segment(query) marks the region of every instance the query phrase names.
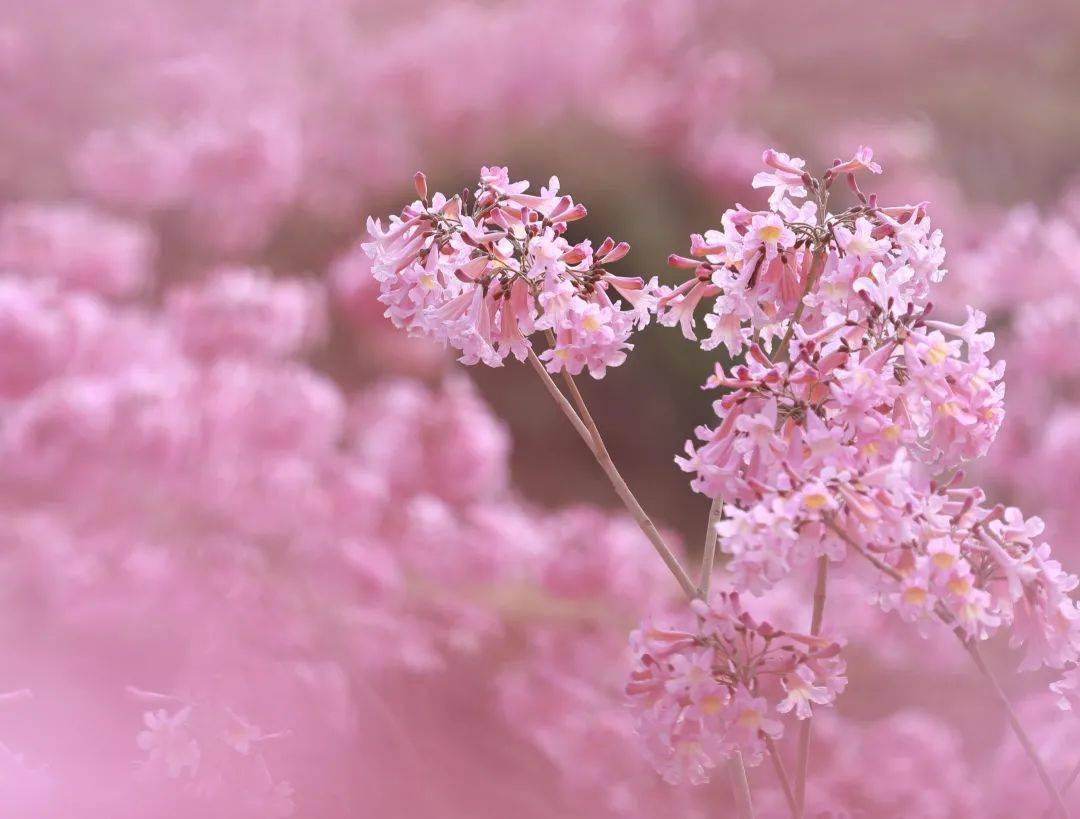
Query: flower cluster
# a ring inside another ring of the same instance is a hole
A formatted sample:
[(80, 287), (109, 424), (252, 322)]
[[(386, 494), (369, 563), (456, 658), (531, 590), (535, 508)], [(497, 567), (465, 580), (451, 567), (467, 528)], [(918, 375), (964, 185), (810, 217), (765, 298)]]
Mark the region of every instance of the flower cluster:
[(839, 655), (841, 645), (828, 639), (775, 629), (767, 622), (758, 622), (742, 608), (736, 593), (719, 593), (707, 604), (700, 599), (692, 602), (693, 621), (674, 626), (648, 623), (630, 637), (637, 660), (626, 689), (638, 718), (638, 727), (659, 772), (670, 782), (704, 782), (709, 770), (738, 750), (751, 765), (761, 760), (767, 742), (781, 737), (784, 727), (778, 716), (791, 712), (799, 719), (810, 718), (813, 705), (830, 705), (846, 685), (845, 666)]
[[(969, 308), (962, 323), (932, 319), (931, 287), (944, 278), (942, 234), (931, 227), (925, 204), (886, 208), (858, 188), (856, 172), (881, 173), (869, 149), (861, 148), (849, 161), (836, 161), (820, 179), (809, 176), (802, 160), (769, 150), (753, 186), (771, 189), (767, 211), (736, 208), (723, 214), (721, 229), (691, 237), (691, 256), (672, 256), (671, 265), (694, 273), (683, 285), (663, 289), (657, 304), (659, 320), (694, 338), (695, 310), (708, 299), (706, 350), (723, 343), (732, 357), (745, 353), (745, 362), (718, 366), (704, 387), (725, 391), (713, 405), (719, 423), (697, 429), (698, 444), (688, 444), (678, 464), (693, 475), (692, 488), (725, 503), (716, 529), (733, 587), (760, 595), (795, 569), (821, 557), (837, 562), (854, 553), (877, 568), (878, 602), (909, 621), (943, 621), (965, 638), (981, 639), (1008, 625), (1012, 644), (1027, 650), (1020, 668), (1069, 667), (1080, 657), (1080, 608), (1068, 594), (1078, 585), (1038, 539), (1043, 523), (1014, 509), (987, 505), (982, 489), (962, 487), (962, 462), (985, 454), (1003, 420), (1003, 364), (988, 360), (995, 336), (985, 331), (986, 315)], [(827, 210), (834, 182), (845, 178), (855, 203), (835, 214)], [(669, 752), (679, 747), (674, 737), (666, 739)], [(723, 729), (708, 740), (724, 741)]]
[(569, 224), (586, 216), (585, 208), (559, 192), (559, 181), (554, 176), (538, 195), (527, 194), (528, 182), (511, 182), (505, 168), (483, 168), (477, 190), (447, 197), (438, 192), (429, 198), (426, 179), (417, 173), (416, 186), (420, 198), (383, 226), (378, 219), (367, 222), (371, 241), (365, 246), (388, 318), (398, 327), (442, 341), (460, 350), (462, 363), (499, 366), (509, 354), (523, 361), (531, 349), (530, 335), (541, 330), (548, 333), (551, 346), (540, 355), (550, 371), (577, 374), (586, 368), (597, 379), (625, 360), (631, 330), (648, 322), (654, 301), (653, 286), (638, 278), (615, 276), (604, 268), (626, 256), (629, 245), (608, 238), (595, 249), (588, 240), (572, 245), (563, 236)]
[[(371, 262), (358, 246), (333, 269), (332, 315), (314, 276), (341, 252), (358, 214), (376, 211), (421, 162), (452, 178), (502, 151), (532, 164), (538, 133), (546, 159), (583, 147), (574, 185), (609, 186), (644, 243), (672, 210), (640, 181), (685, 172), (682, 189), (725, 200), (756, 158), (760, 135), (739, 113), (750, 94), (769, 107), (790, 98), (785, 82), (847, 84), (866, 73), (805, 60), (791, 73), (788, 38), (762, 39), (757, 15), (727, 14), (719, 32), (698, 0), (452, 1), (418, 15), (416, 5), (359, 0), (193, 2), (189, 0), (0, 1), (0, 163), (4, 203), (0, 216), (0, 648), (5, 684), (28, 689), (0, 695), (0, 786), (5, 816), (215, 817), (498, 816), (693, 819), (733, 812), (725, 786), (668, 788), (637, 749), (623, 695), (627, 630), (643, 610), (670, 605), (671, 583), (633, 522), (581, 504), (560, 511), (534, 507), (510, 482), (508, 430), (434, 344), (408, 341), (383, 319)], [(831, 444), (807, 431), (838, 424), (834, 405), (814, 397), (804, 423), (791, 398), (752, 393), (745, 415), (775, 415), (779, 460), (765, 446), (738, 465), (745, 495), (728, 498), (728, 524), (752, 516), (761, 535), (725, 534), (735, 584), (759, 589), (792, 572), (763, 602), (773, 623), (808, 621), (805, 565), (813, 555), (851, 551), (840, 531), (889, 569), (876, 591), (883, 605), (922, 623), (939, 611), (980, 635), (1008, 622), (1034, 655), (1066, 668), (1054, 691), (1075, 709), (1080, 678), (1071, 656), (1070, 580), (1048, 556), (1034, 522), (950, 481), (948, 465), (981, 450), (995, 423), (983, 424), (972, 349), (961, 347), (918, 401), (907, 384), (899, 443), (852, 422), (838, 448), (877, 445), (883, 456), (817, 468)], [(991, 495), (1043, 513), (1051, 536), (1075, 529), (1080, 436), (1075, 356), (1065, 355), (1080, 329), (1076, 204), (1008, 216), (940, 205), (953, 180), (926, 176), (933, 127), (881, 123), (873, 139), (908, 166), (889, 178), (935, 199), (935, 225), (956, 216), (983, 246), (958, 289), (956, 252), (935, 308), (907, 329), (954, 338), (932, 321), (959, 291), (986, 310), (1012, 371), (1009, 424), (979, 479)], [(857, 608), (867, 593), (857, 565), (830, 568), (828, 621), (878, 709), (902, 706), (933, 670), (951, 674), (939, 704), (868, 723), (817, 708), (806, 813), (998, 817), (1040, 799), (1015, 748), (1004, 747), (986, 773), (969, 768), (963, 747), (998, 745), (998, 724), (983, 711), (959, 731), (978, 690), (944, 664), (958, 655), (947, 630), (933, 656), (898, 616)], [(580, 260), (557, 224), (507, 183), (498, 210), (478, 215), (475, 194), (462, 195), (463, 212), (507, 239), (482, 245), (438, 235), (446, 301), (482, 290), (478, 342), (452, 317), (429, 334), (502, 361), (551, 331), (550, 367), (597, 371), (620, 360), (659, 291), (604, 272), (624, 249), (615, 243)], [(699, 280), (667, 296), (659, 315), (693, 330), (693, 299), (720, 306), (706, 316), (707, 345), (771, 355), (794, 322), (789, 352), (832, 320), (813, 286), (798, 309), (814, 261), (784, 203), (819, 198), (800, 161), (774, 154), (758, 184), (773, 192), (774, 208), (734, 219), (730, 249), (678, 261)], [(783, 0), (776, 15), (822, 41), (841, 37), (854, 61), (868, 43), (876, 73), (938, 83), (931, 59), (914, 66), (904, 34), (955, 48), (958, 33), (990, 61), (1003, 50), (980, 47), (1024, 16), (949, 9), (935, 34), (910, 13), (868, 39), (865, 14), (826, 14)], [(1052, 713), (1024, 714), (1058, 783), (1071, 773), (1077, 737), (1042, 691)], [(718, 287), (735, 269), (709, 271), (751, 231), (775, 248), (742, 301)], [(485, 282), (458, 279), (454, 247), (466, 258), (487, 254), (531, 281), (526, 311), (501, 310), (515, 276), (493, 262)], [(1053, 47), (1073, 4), (1052, 0), (1021, 22)], [(1058, 184), (1057, 151), (1001, 165)], [(763, 773), (751, 772), (759, 817), (783, 812)], [(810, 516), (817, 480), (833, 497), (832, 518)], [(876, 418), (896, 396), (884, 393), (857, 413)], [(772, 719), (784, 687), (760, 683)], [(874, 95), (879, 114), (898, 112), (890, 94)], [(878, 502), (877, 522), (852, 512)], [(572, 490), (580, 476), (550, 465)], [(868, 124), (842, 122), (846, 140)], [(857, 301), (843, 321), (864, 319)]]

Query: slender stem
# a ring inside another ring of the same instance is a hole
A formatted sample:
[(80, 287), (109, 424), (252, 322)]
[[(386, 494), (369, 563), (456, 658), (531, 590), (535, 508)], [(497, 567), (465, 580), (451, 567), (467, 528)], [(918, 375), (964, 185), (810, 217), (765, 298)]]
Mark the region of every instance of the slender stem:
[(1054, 806), (1061, 817), (1069, 817), (1069, 811), (1063, 800), (1060, 792), (1043, 765), (1037, 751), (1022, 725), (1008, 697), (994, 674), (985, 663), (974, 640), (963, 640), (966, 649), (978, 669), (989, 682), (995, 694), (1001, 703), (1014, 733), (1034, 765), (1039, 776), (1054, 802)]
[[(1066, 778), (1063, 781), (1058, 791), (1064, 796), (1080, 775), (1080, 761), (1078, 761)], [(1043, 812), (1043, 819), (1048, 819), (1053, 816), (1056, 809), (1056, 805), (1052, 805)]]
[(828, 572), (828, 556), (822, 555), (818, 560), (811, 623), (811, 635), (816, 636), (820, 633), (822, 626), (826, 596), (826, 591)]
[(713, 500), (710, 506), (708, 517), (705, 541), (702, 556), (700, 573), (698, 585), (700, 597), (707, 600), (714, 567), (718, 534), (716, 528), (723, 511), (724, 500), (718, 497)]
[(765, 743), (793, 819), (798, 819), (799, 809), (782, 757), (772, 738), (766, 735)]
[(736, 750), (728, 763), (728, 771), (740, 819), (755, 819), (755, 813), (751, 797), (750, 789), (741, 753)]
[(551, 378), (543, 364), (537, 357), (530, 346), (528, 353), (529, 363), (540, 377), (541, 381), (564, 414), (589, 448), (593, 449), (592, 437), (568, 401)]
[(694, 599), (698, 593), (697, 588), (677, 558), (671, 550), (617, 469), (595, 422), (573, 378), (567, 371), (563, 370), (562, 376), (580, 417), (591, 437), (593, 443), (592, 450), (596, 459), (607, 476), (615, 491), (674, 576), (689, 599)]
[[(800, 727), (797, 789), (799, 798), (796, 802), (781, 758), (771, 739), (766, 738), (770, 754), (785, 791), (793, 816), (801, 817), (805, 791), (805, 783), (809, 754), (810, 732), (810, 720), (804, 720)], [(723, 511), (723, 498), (714, 498), (710, 506), (697, 593), (702, 599), (707, 599), (714, 567), (718, 534), (715, 527)], [(783, 338), (770, 357), (775, 362), (785, 353), (794, 330), (805, 308), (804, 298), (810, 291), (823, 266), (825, 255), (821, 249), (814, 253), (802, 295)], [(827, 574), (827, 559), (823, 557), (819, 559), (817, 587), (815, 591), (811, 633), (815, 636), (819, 633), (825, 600), (825, 585)], [(588, 413), (572, 379), (564, 372), (564, 376), (586, 423), (592, 429)], [(741, 768), (742, 761), (739, 755), (738, 761)], [(742, 773), (745, 782), (745, 769)]]
[[(802, 817), (805, 809), (805, 796), (813, 718), (809, 718), (801, 721), (799, 730), (797, 764), (795, 790), (798, 817)], [(817, 636), (821, 630), (826, 600), (828, 569), (828, 557), (823, 555), (818, 558), (810, 631), (811, 635)]]
[(1064, 781), (1060, 789), (1061, 793), (1064, 794), (1074, 783), (1079, 776), (1080, 778), (1080, 762), (1079, 760), (1070, 773)]
[[(693, 599), (699, 595), (698, 589), (668, 546), (614, 465), (603, 439), (572, 377), (564, 371), (562, 376), (577, 407), (576, 412), (530, 347), (529, 361), (547, 390), (589, 448), (611, 483), (615, 491), (674, 576), (688, 598)], [(729, 761), (728, 767), (740, 813), (740, 819), (755, 819), (742, 754), (735, 753)]]
[[(803, 816), (805, 808), (805, 794), (812, 729), (812, 717), (801, 721), (799, 729), (796, 776), (793, 815), (799, 819)], [(776, 362), (786, 353), (796, 325), (800, 320), (805, 307), (805, 298), (812, 288), (823, 267), (825, 256), (824, 250), (820, 248), (814, 251), (802, 294), (788, 323), (787, 330), (779, 343), (770, 356), (771, 361)], [(811, 634), (815, 636), (819, 633), (825, 605), (828, 562), (827, 557), (821, 556), (818, 562), (812, 613)]]
[[(615, 491), (674, 576), (689, 599), (699, 596), (699, 591), (644, 510), (615, 466), (594, 420), (572, 376), (564, 370), (563, 378), (578, 410), (576, 412), (530, 347), (529, 361), (549, 393), (585, 442), (610, 481)], [(736, 752), (729, 761), (728, 768), (739, 809), (740, 819), (755, 819), (744, 762), (740, 753)]]
[[(723, 499), (717, 498), (711, 502), (708, 518), (705, 544), (703, 549), (698, 591), (700, 597), (707, 600), (713, 571), (718, 534), (715, 527), (723, 510)], [(753, 817), (754, 815), (744, 763), (741, 754), (737, 752), (729, 762), (729, 771), (733, 787), (739, 806), (741, 817)], [(771, 738), (766, 735), (765, 740), (784, 789), (790, 801), (790, 785), (780, 757)]]
[[(936, 609), (935, 613), (953, 632), (972, 659), (980, 673), (986, 678), (1002, 706), (1011, 728), (1037, 773), (1053, 803), (1052, 809), (1061, 817), (1068, 817), (1069, 813), (1059, 790), (1049, 775), (1034, 745), (1019, 719), (998, 679), (985, 663), (974, 641), (967, 637), (961, 628), (956, 625), (947, 611)], [(902, 575), (859, 546), (849, 534), (836, 525), (835, 521), (827, 518), (824, 523), (845, 542), (881, 570), (896, 580), (903, 580)]]
[(571, 394), (578, 406), (579, 416), (569, 404), (534, 353), (530, 350), (529, 357), (533, 367), (549, 392), (582, 437), (605, 473), (618, 496), (676, 579), (687, 596), (692, 599), (697, 596), (697, 588), (638, 501), (613, 463), (602, 437), (573, 380), (568, 374), (564, 374)]
[(564, 368), (560, 374), (580, 417), (591, 436), (596, 448), (605, 446), (597, 426), (572, 375)]

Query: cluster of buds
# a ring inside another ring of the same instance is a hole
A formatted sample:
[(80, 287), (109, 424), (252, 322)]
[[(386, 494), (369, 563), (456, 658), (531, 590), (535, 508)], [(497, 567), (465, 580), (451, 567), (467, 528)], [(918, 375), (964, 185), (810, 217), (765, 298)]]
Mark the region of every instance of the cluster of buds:
[(812, 705), (831, 705), (847, 683), (839, 644), (825, 638), (783, 631), (756, 620), (742, 608), (737, 593), (717, 593), (708, 604), (701, 599), (691, 602), (692, 616), (684, 611), (681, 626), (646, 625), (630, 636), (636, 662), (626, 689), (637, 717), (639, 733), (645, 738), (652, 760), (666, 781), (706, 782), (709, 770), (738, 751), (751, 765), (761, 759), (768, 743), (783, 735), (782, 714), (793, 714), (800, 720), (812, 716)]
[(461, 352), (462, 363), (499, 366), (509, 354), (523, 361), (531, 349), (530, 335), (541, 330), (548, 334), (549, 347), (541, 355), (551, 373), (565, 369), (574, 375), (586, 368), (596, 378), (625, 360), (634, 327), (646, 325), (655, 302), (655, 284), (611, 274), (604, 267), (624, 258), (630, 246), (608, 238), (595, 249), (588, 240), (572, 245), (563, 237), (569, 223), (584, 218), (587, 210), (559, 191), (559, 181), (554, 176), (538, 195), (527, 194), (528, 182), (510, 182), (506, 168), (483, 168), (478, 188), (448, 198), (439, 192), (429, 197), (425, 176), (417, 174), (415, 181), (419, 199), (391, 218), (385, 230), (378, 220), (368, 220), (369, 242), (365, 246), (387, 315), (397, 327), (450, 344)]

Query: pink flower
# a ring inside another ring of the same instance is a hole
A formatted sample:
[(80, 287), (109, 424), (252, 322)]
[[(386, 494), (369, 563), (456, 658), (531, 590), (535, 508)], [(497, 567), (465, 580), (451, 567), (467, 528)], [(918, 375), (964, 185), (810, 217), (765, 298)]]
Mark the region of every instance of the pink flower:
[(796, 237), (792, 231), (777, 214), (769, 214), (765, 215), (755, 215), (751, 223), (748, 240), (762, 244), (766, 250), (766, 258), (771, 258), (777, 254), (780, 249), (791, 247), (794, 243)]
[(1065, 672), (1061, 679), (1051, 684), (1049, 688), (1061, 698), (1057, 701), (1061, 710), (1072, 710), (1074, 704), (1080, 703), (1080, 666), (1074, 666)]
[(890, 241), (884, 238), (876, 239), (872, 236), (873, 226), (869, 219), (860, 218), (855, 221), (855, 227), (854, 231), (842, 226), (836, 227), (835, 231), (839, 246), (846, 254), (864, 259), (879, 257), (890, 249)]
[[(587, 367), (596, 379), (625, 360), (632, 329), (646, 325), (655, 301), (655, 286), (633, 278), (611, 276), (603, 266), (625, 257), (629, 246), (607, 238), (595, 252), (587, 241), (573, 247), (562, 237), (569, 223), (585, 216), (585, 208), (558, 194), (559, 182), (554, 176), (538, 196), (526, 194), (528, 182), (511, 183), (506, 168), (483, 168), (479, 186), (467, 204), (459, 198), (435, 194), (409, 206), (384, 229), (379, 221), (368, 220), (369, 243), (363, 246), (372, 260), (372, 273), (380, 287), (380, 300), (387, 306), (386, 315), (398, 327), (448, 343), (462, 352), (461, 362), (499, 367), (508, 354), (524, 361), (531, 347), (530, 337), (538, 330), (552, 330), (556, 343), (541, 354), (550, 371), (577, 374)], [(611, 301), (609, 288), (621, 298), (619, 302)]]
[[(1036, 542), (1042, 524), (1013, 510), (987, 507), (982, 491), (929, 481), (923, 474), (953, 470), (987, 452), (1003, 419), (1003, 364), (989, 361), (995, 338), (984, 330), (986, 315), (970, 308), (963, 323), (929, 320), (931, 289), (944, 275), (940, 232), (932, 230), (924, 205), (882, 209), (871, 197), (839, 215), (796, 208), (781, 198), (771, 201), (771, 211), (730, 210), (720, 219), (724, 228), (691, 237), (694, 260), (675, 257), (674, 266), (693, 269), (696, 277), (669, 291), (658, 303), (662, 323), (690, 325), (695, 307), (712, 299), (706, 349), (722, 341), (736, 355), (750, 339), (745, 362), (719, 367), (705, 386), (726, 390), (714, 404), (716, 426), (699, 428), (678, 465), (693, 475), (692, 488), (726, 502), (716, 529), (730, 579), (737, 588), (761, 595), (798, 567), (820, 556), (841, 563), (854, 553), (884, 568), (875, 583), (879, 604), (921, 627), (940, 619), (976, 639), (1007, 628), (1012, 644), (1028, 651), (1021, 668), (1070, 666), (1080, 655), (1080, 609), (1069, 594), (1079, 583), (1051, 557), (1049, 546)], [(805, 184), (822, 191), (836, 174), (880, 170), (866, 148), (847, 163), (836, 163), (821, 181)], [(766, 154), (766, 162), (791, 185), (803, 166), (779, 154)]]
[(860, 146), (852, 158), (846, 161), (836, 160), (826, 173), (826, 177), (834, 177), (843, 174), (852, 174), (861, 170), (866, 170), (873, 174), (882, 174), (882, 167), (873, 160), (873, 152), (871, 148), (864, 146)]
[(774, 169), (774, 172), (760, 172), (753, 177), (752, 185), (755, 189), (769, 187), (773, 189), (769, 197), (769, 206), (777, 209), (782, 199), (789, 196), (799, 198), (807, 195), (806, 183), (808, 176), (804, 169), (805, 161), (771, 149), (764, 152), (762, 160), (765, 165)]
[(687, 627), (661, 628), (647, 623), (630, 637), (637, 661), (626, 689), (637, 717), (638, 730), (658, 771), (669, 782), (702, 782), (708, 779), (708, 771), (738, 750), (752, 766), (762, 760), (765, 738), (775, 739), (783, 735), (783, 723), (772, 714), (794, 711), (801, 719), (810, 715), (810, 703), (830, 705), (843, 687), (844, 663), (838, 658), (839, 646), (825, 639), (779, 631), (744, 612), (736, 594), (716, 594), (709, 605), (699, 599), (690, 604), (694, 617), (681, 616)]

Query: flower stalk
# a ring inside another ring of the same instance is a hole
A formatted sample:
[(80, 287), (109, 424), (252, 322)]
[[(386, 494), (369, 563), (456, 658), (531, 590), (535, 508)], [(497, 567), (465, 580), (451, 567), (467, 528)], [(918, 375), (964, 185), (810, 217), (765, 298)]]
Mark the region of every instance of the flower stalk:
[[(805, 810), (805, 797), (813, 719), (808, 718), (801, 721), (799, 728), (797, 767), (795, 790), (795, 797), (798, 817), (803, 817)], [(826, 556), (818, 557), (814, 592), (810, 631), (811, 636), (818, 636), (821, 631), (827, 592), (828, 560)]]

